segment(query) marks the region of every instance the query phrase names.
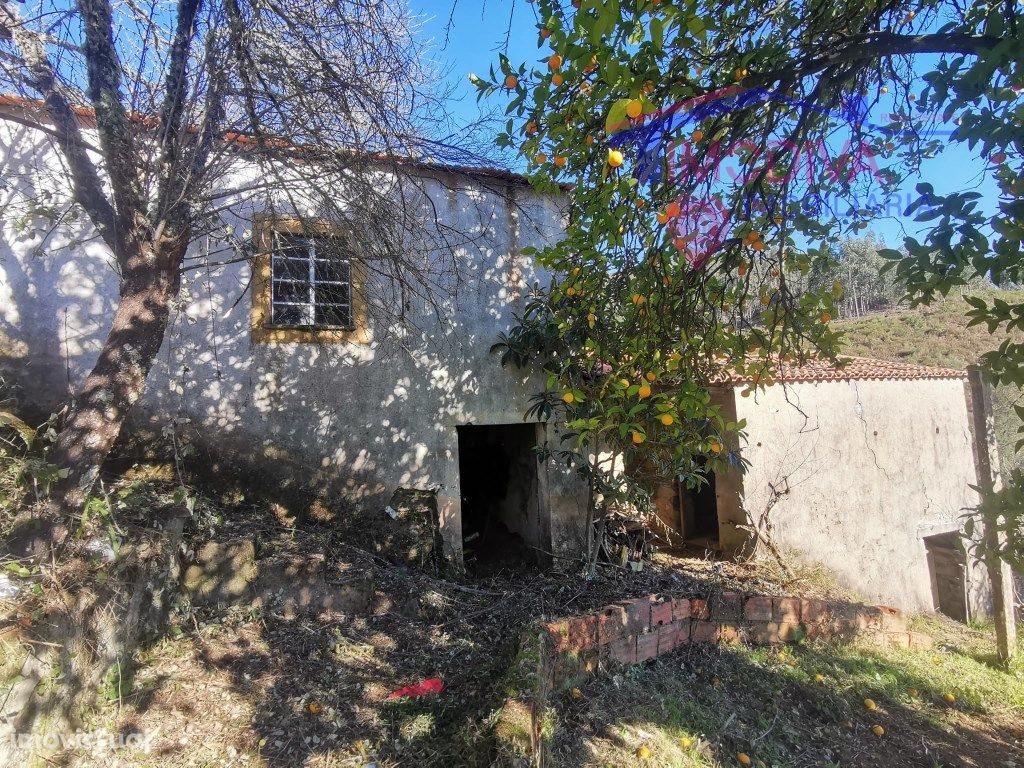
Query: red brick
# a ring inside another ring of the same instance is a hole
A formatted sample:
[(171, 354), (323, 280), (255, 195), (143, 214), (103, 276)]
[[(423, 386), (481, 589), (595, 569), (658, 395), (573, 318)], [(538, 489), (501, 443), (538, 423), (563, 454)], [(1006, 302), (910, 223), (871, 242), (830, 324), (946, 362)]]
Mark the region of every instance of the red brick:
[(666, 599), (662, 602), (652, 602), (650, 609), (650, 627), (653, 629), (660, 626), (668, 624), (673, 620), (673, 603), (671, 599)]
[(895, 608), (887, 606), (876, 606), (880, 613), (881, 623), (882, 628), (888, 630), (895, 630), (902, 631), (906, 630), (907, 626), (906, 620), (902, 612)]
[(736, 625), (730, 624), (720, 624), (718, 634), (718, 641), (724, 643), (732, 645), (738, 645), (742, 643), (744, 638), (742, 636), (740, 630)]
[(626, 617), (626, 628), (629, 633), (634, 635), (638, 635), (649, 630), (650, 626), (650, 615), (651, 597), (645, 597), (634, 600), (619, 603), (624, 609)]
[(593, 615), (585, 615), (562, 621), (548, 624), (548, 631), (553, 641), (553, 646), (556, 651), (571, 651), (576, 652), (588, 650), (596, 646), (597, 642), (597, 617)]
[(801, 599), (801, 619), (806, 624), (817, 624), (827, 621), (830, 615), (828, 605), (825, 601), (816, 599)]
[(773, 601), (773, 617), (774, 621), (779, 622), (800, 623), (801, 619), (800, 612), (801, 602), (798, 598), (788, 597), (776, 598)]
[(691, 643), (716, 643), (718, 639), (719, 626), (709, 621), (694, 621), (691, 626)]
[(626, 611), (623, 606), (618, 604), (604, 607), (597, 615), (598, 631), (598, 641), (602, 646), (625, 636), (628, 632)]
[(770, 621), (772, 618), (772, 600), (770, 597), (756, 596), (752, 596), (747, 598), (744, 604), (744, 618), (749, 621)]
[(636, 656), (637, 662), (645, 662), (658, 656), (658, 640), (659, 636), (657, 632), (649, 632), (638, 636), (636, 646)]
[(743, 616), (743, 594), (736, 592), (724, 592), (713, 598), (713, 606), (711, 610), (712, 616), (716, 621), (731, 622), (737, 622), (741, 620)]
[(689, 602), (690, 604), (690, 614), (691, 618), (703, 621), (706, 621), (710, 619), (710, 612), (706, 600), (697, 598), (691, 598)]
[(677, 648), (689, 644), (690, 623), (688, 619), (681, 622), (674, 621), (658, 628), (658, 651), (659, 655), (671, 652)]
[(626, 636), (612, 642), (608, 647), (608, 656), (611, 661), (619, 664), (628, 665), (636, 664), (636, 651), (637, 649), (636, 638), (632, 636)]
[(788, 622), (755, 622), (750, 625), (747, 631), (749, 642), (755, 645), (775, 645), (790, 642), (798, 638), (803, 633), (799, 624)]
[(673, 619), (676, 621), (688, 621), (691, 615), (691, 601), (687, 598), (673, 598)]

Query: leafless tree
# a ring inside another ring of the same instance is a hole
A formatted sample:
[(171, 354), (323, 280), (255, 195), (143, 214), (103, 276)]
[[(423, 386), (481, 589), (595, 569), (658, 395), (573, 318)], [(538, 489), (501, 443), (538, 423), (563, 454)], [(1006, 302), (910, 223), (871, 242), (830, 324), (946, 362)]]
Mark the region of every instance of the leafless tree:
[[(110, 251), (120, 280), (120, 298), (98, 360), (77, 394), (50, 457), (66, 476), (56, 493), (67, 515), (80, 507), (139, 393), (165, 336), (170, 307), (179, 293), (183, 271), (194, 265), (188, 247), (202, 237), (215, 239), (225, 260), (249, 258), (247, 241), (224, 224), (280, 205), (346, 224), (373, 280), (406, 299), (414, 295), (428, 301), (455, 265), (436, 256), (453, 251), (447, 239), (460, 236), (435, 217), (421, 184), (431, 163), (473, 164), (477, 155), (451, 129), (435, 74), (426, 68), (414, 21), (400, 0), (79, 0), (69, 4), (44, 0), (32, 5), (0, 0), (0, 89), (26, 101), (8, 116), (44, 132), (60, 153), (73, 200)], [(405, 300), (379, 302), (399, 320)]]

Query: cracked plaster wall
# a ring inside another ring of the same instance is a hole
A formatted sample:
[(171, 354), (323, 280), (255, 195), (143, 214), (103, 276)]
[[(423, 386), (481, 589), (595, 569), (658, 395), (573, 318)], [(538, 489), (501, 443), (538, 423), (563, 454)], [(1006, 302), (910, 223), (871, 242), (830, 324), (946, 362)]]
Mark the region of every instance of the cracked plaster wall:
[[(755, 520), (769, 505), (775, 488), (779, 495), (768, 516), (774, 541), (828, 566), (843, 585), (866, 599), (914, 611), (935, 609), (924, 537), (961, 528), (961, 514), (977, 503), (977, 494), (968, 486), (977, 482), (963, 381), (955, 380), (869, 381), (799, 383), (771, 387), (755, 396), (741, 397), (735, 389), (736, 417), (748, 420), (741, 453), (751, 466), (739, 482), (744, 512)], [(983, 613), (988, 591), (978, 587), (984, 571), (973, 561), (969, 566), (968, 583), (974, 615)]]

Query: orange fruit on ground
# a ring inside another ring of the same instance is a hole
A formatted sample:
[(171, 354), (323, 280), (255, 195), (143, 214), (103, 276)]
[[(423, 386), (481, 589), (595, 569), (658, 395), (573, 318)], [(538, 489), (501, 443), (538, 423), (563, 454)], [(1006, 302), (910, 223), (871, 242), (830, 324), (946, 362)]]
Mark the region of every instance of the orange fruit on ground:
[(883, 726), (877, 724), (871, 727), (872, 733), (878, 737), (884, 736), (885, 730)]
[(618, 168), (624, 163), (624, 157), (621, 151), (613, 149), (608, 149), (607, 164), (613, 168)]
[(639, 387), (637, 394), (641, 399), (649, 397), (652, 392), (650, 385), (644, 384)]
[(555, 73), (552, 77), (552, 84), (556, 86), (560, 86), (563, 84), (564, 80), (563, 76), (559, 73)]
[(308, 703), (307, 708), (311, 714), (316, 715), (322, 712), (323, 708), (322, 704), (318, 700), (313, 700)]
[(741, 752), (737, 754), (737, 761), (742, 765), (747, 766), (751, 765), (752, 761), (750, 757), (745, 753)]
[(632, 442), (637, 445), (642, 444), (645, 440), (645, 436), (638, 432), (633, 432), (631, 436)]
[(670, 218), (675, 218), (679, 216), (681, 212), (681, 208), (680, 204), (676, 201), (672, 201), (666, 206), (665, 211), (666, 215)]
[(815, 675), (815, 682), (820, 683), (824, 683), (825, 681), (825, 676), (819, 673)]
[(660, 416), (661, 423), (665, 426), (670, 426), (674, 423), (674, 419), (671, 414), (665, 413)]
[(875, 701), (869, 698), (865, 698), (863, 702), (865, 708), (869, 711), (874, 711), (877, 709), (877, 705)]
[(956, 702), (956, 698), (953, 694), (949, 693), (943, 694), (943, 698), (947, 703), (952, 704)]
[(505, 79), (505, 84), (506, 88), (511, 89), (517, 88), (518, 84), (518, 78), (514, 75), (508, 75)]
[(690, 749), (694, 743), (692, 739), (688, 737), (683, 737), (678, 740), (679, 746), (683, 749)]

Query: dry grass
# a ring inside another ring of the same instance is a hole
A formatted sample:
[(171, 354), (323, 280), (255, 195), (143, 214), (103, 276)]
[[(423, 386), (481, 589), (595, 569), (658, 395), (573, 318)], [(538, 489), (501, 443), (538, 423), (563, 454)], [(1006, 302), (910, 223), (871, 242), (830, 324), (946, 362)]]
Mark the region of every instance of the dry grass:
[[(783, 650), (695, 646), (610, 679), (597, 679), (584, 686), (579, 700), (565, 694), (556, 702), (558, 726), (554, 738), (554, 764), (562, 767), (639, 765), (714, 768), (737, 765), (739, 752), (751, 756), (753, 766), (973, 766), (1020, 765), (1022, 760), (1020, 715), (1024, 714), (1024, 688), (1020, 668), (1005, 674), (988, 665), (992, 637), (937, 618), (925, 623), (941, 643), (932, 651), (897, 651), (868, 647), (810, 644)], [(862, 703), (866, 697), (876, 701), (877, 709), (869, 712)], [(886, 728), (881, 738), (870, 731), (875, 724)], [(945, 692), (957, 696), (953, 705), (943, 700)], [(647, 760), (637, 757), (643, 747), (651, 754)]]

